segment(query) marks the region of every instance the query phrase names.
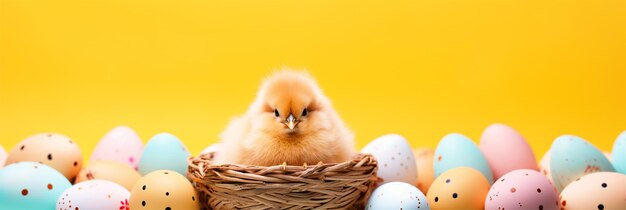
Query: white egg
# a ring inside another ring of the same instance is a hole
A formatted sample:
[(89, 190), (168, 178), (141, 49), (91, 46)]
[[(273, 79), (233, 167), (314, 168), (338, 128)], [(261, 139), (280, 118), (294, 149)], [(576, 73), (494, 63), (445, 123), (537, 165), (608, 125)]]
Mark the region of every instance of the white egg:
[(66, 209), (94, 210), (103, 209), (118, 209), (122, 210), (129, 209), (129, 202), (130, 192), (120, 185), (110, 181), (102, 180), (91, 180), (79, 183), (65, 190), (57, 200), (56, 208), (57, 210)]
[(366, 210), (391, 209), (414, 210), (429, 210), (430, 208), (427, 202), (426, 196), (418, 189), (414, 186), (403, 182), (390, 182), (378, 187), (371, 195), (366, 206)]
[(217, 153), (219, 151), (221, 144), (222, 143), (217, 143), (210, 145), (204, 149), (200, 152), (200, 155), (204, 154), (213, 153), (213, 152)]
[(411, 148), (407, 140), (402, 136), (395, 134), (390, 134), (379, 137), (368, 144), (361, 150), (361, 153), (365, 153), (372, 154), (378, 162), (378, 171), (377, 176), (382, 178), (383, 183), (396, 182), (394, 181), (404, 182), (416, 186), (418, 182), (417, 168), (415, 163), (415, 159)]

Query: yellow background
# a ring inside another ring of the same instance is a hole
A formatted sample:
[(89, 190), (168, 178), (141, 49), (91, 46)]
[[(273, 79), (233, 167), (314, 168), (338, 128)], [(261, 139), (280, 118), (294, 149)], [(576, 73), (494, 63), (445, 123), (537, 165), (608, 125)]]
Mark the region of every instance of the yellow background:
[(407, 137), (414, 147), (433, 146), (448, 132), (462, 132), (477, 142), (482, 130), (492, 122), (501, 122), (513, 126), (527, 138), (539, 159), (558, 135), (567, 133), (578, 135), (609, 151), (617, 134), (626, 128), (626, 0), (608, 0), (332, 0), (223, 0), (65, 0), (0, 0), (0, 142), (7, 150), (31, 134), (50, 131), (66, 134), (78, 142), (84, 153), (90, 154), (98, 140), (115, 125), (127, 125), (135, 129), (145, 141), (158, 132), (169, 131), (181, 138), (194, 155), (216, 140), (230, 117), (243, 113), (252, 100), (261, 79), (282, 66), (308, 69), (315, 76), (342, 116), (356, 134), (359, 148), (381, 134), (398, 133)]

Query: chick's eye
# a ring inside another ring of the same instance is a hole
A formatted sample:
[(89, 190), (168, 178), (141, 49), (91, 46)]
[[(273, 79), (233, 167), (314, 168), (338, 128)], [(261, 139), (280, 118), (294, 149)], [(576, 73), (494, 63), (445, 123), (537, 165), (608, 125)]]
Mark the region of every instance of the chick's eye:
[(307, 116), (308, 112), (308, 110), (309, 109), (305, 108), (302, 113), (302, 116)]
[(281, 116), (280, 115), (277, 109), (275, 109), (274, 112), (275, 116), (277, 117)]

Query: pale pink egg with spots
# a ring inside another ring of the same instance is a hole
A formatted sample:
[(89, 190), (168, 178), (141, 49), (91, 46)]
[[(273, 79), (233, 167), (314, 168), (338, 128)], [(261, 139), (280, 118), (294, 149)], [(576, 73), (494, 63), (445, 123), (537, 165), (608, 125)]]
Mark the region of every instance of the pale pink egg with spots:
[(143, 152), (143, 143), (140, 138), (134, 130), (125, 126), (118, 126), (109, 131), (99, 142), (95, 148), (90, 160), (91, 161), (107, 160), (114, 161), (129, 165), (132, 168), (136, 170), (138, 169), (139, 162)]
[(130, 192), (123, 187), (113, 182), (105, 180), (91, 180), (89, 181), (81, 182), (65, 190), (57, 200), (56, 209), (59, 210), (102, 210), (107, 209), (124, 210), (129, 209), (129, 202)]
[(529, 169), (538, 170), (537, 166), (537, 162), (532, 150), (526, 140), (515, 129), (503, 124), (492, 124), (485, 129), (480, 140), (479, 147), (486, 159), (493, 173), (494, 179), (496, 179), (511, 171), (519, 169)]
[(531, 209), (548, 210), (554, 210), (558, 209), (558, 192), (552, 183), (543, 175), (539, 171), (524, 169), (518, 169), (504, 175), (493, 184), (485, 200), (485, 210), (498, 210), (502, 209), (521, 210)]
[(621, 210), (626, 209), (626, 175), (614, 172), (597, 172), (585, 175), (567, 185), (561, 193), (559, 205), (560, 204), (562, 210), (592, 210), (596, 209), (600, 210), (619, 209)]
[(3, 167), (5, 163), (7, 158), (7, 154), (3, 147), (2, 146), (1, 144), (0, 146), (0, 168), (4, 168)]
[(387, 183), (396, 181), (403, 182), (416, 186), (418, 182), (418, 173), (416, 165), (416, 161), (408, 141), (402, 136), (395, 134), (389, 134), (380, 137), (367, 144), (361, 151), (361, 153), (368, 154), (372, 154), (376, 159), (378, 163), (378, 169), (377, 176), (382, 179), (382, 183)]

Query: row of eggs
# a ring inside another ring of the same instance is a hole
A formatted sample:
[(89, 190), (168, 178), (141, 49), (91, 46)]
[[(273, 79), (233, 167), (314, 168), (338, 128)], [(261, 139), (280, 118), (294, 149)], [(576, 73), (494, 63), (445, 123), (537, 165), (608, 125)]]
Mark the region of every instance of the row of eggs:
[(530, 147), (524, 138), (511, 127), (501, 124), (494, 124), (485, 129), (477, 146), (466, 136), (455, 133), (446, 135), (438, 144), (435, 150), (424, 148), (412, 150), (407, 140), (401, 136), (393, 134), (380, 137), (366, 145), (360, 152), (372, 154), (377, 160), (379, 168), (378, 175), (382, 180), (382, 185), (375, 189), (368, 201), (365, 209), (532, 209), (626, 209), (626, 131), (619, 135), (614, 144), (611, 161), (608, 156), (582, 138), (571, 135), (563, 135), (554, 140), (550, 149), (538, 165)]
[(128, 209), (133, 206), (148, 209), (199, 209), (199, 202), (195, 190), (185, 176), (187, 169), (187, 160), (190, 154), (181, 141), (174, 134), (162, 133), (153, 136), (145, 146), (139, 137), (131, 128), (121, 126), (113, 129), (105, 135), (97, 145), (90, 159), (89, 165), (83, 167), (83, 157), (78, 145), (68, 137), (60, 134), (52, 133), (38, 134), (27, 138), (15, 146), (7, 155), (0, 146), (0, 209), (82, 209)]

